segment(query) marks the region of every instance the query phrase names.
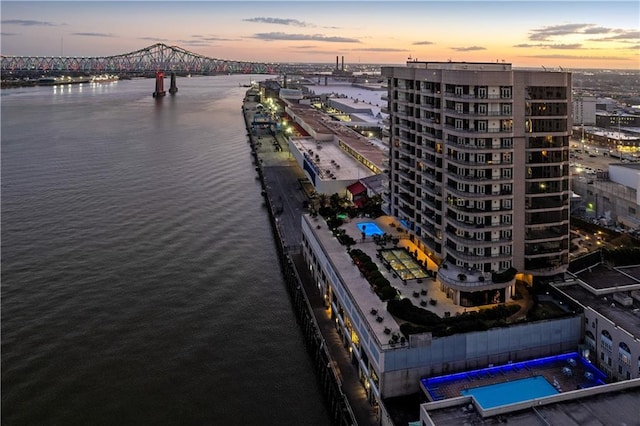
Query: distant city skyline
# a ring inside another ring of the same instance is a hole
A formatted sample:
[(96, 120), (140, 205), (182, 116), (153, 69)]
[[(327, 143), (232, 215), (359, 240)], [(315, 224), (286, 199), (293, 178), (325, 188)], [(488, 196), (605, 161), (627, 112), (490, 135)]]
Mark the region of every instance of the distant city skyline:
[(518, 67), (539, 67), (640, 69), (640, 1), (473, 1), (342, 1), (200, 1), (184, 2), (162, 1), (66, 1), (1, 1), (1, 54), (27, 56), (107, 56), (127, 53), (158, 43), (176, 46), (207, 57), (254, 62), (292, 62), (333, 63), (336, 56), (344, 56), (345, 64), (402, 64), (410, 58), (421, 61), (509, 62)]

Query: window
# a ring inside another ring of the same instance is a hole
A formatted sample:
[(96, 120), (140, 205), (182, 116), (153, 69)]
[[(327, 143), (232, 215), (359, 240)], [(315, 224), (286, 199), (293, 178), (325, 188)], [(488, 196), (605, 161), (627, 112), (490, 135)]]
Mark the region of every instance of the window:
[(509, 179), (512, 177), (512, 170), (509, 168), (505, 168), (503, 169), (502, 170), (502, 178)]
[(487, 122), (485, 121), (477, 121), (477, 130), (480, 131), (486, 131), (487, 129)]
[(485, 154), (477, 154), (476, 157), (476, 162), (480, 164), (484, 164), (485, 162)]
[(505, 254), (507, 255), (511, 253), (511, 246), (509, 245), (505, 245), (507, 246), (501, 246), (501, 254)]
[(501, 87), (500, 92), (501, 90), (501, 98), (506, 99), (511, 98), (511, 87)]
[(510, 164), (512, 161), (512, 157), (511, 153), (503, 153), (502, 156), (502, 162), (505, 163)]
[(477, 110), (478, 114), (482, 115), (486, 115), (487, 113), (487, 105), (485, 104), (478, 104), (477, 106)]
[(455, 94), (458, 95), (462, 95), (463, 93), (463, 87), (461, 86), (456, 86), (455, 89)]
[(485, 87), (479, 87), (478, 90), (478, 97), (483, 99), (487, 97), (487, 88)]
[(511, 104), (502, 104), (502, 114), (505, 115), (511, 115), (512, 109), (512, 108)]
[(464, 105), (461, 103), (456, 103), (455, 106), (455, 111), (458, 113), (463, 113), (463, 109)]
[(512, 138), (503, 138), (502, 141), (502, 147), (504, 148), (508, 148), (512, 147)]
[(506, 199), (502, 201), (502, 205), (503, 209), (504, 209), (508, 210), (512, 208), (512, 203), (511, 199)]
[(501, 223), (504, 224), (511, 224), (511, 215), (501, 215)]
[(466, 186), (465, 184), (461, 182), (457, 182), (457, 187), (458, 191), (464, 191), (466, 190)]
[(463, 127), (463, 120), (461, 119), (456, 119), (455, 122), (455, 128), (458, 129), (462, 129)]

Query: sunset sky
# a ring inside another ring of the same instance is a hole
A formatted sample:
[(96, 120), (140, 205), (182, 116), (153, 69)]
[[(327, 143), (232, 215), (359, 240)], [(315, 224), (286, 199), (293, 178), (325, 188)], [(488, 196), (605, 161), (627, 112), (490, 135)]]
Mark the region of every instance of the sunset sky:
[(640, 2), (636, 0), (622, 1), (406, 1), (200, 1), (184, 2), (162, 1), (67, 1), (2, 1), (1, 6), (1, 55), (46, 56), (107, 56), (127, 53), (158, 43), (174, 45), (208, 57), (242, 61), (267, 62), (335, 62), (336, 55), (344, 56), (346, 65), (351, 63), (403, 64), (409, 57), (423, 61), (506, 61), (517, 67), (539, 67), (640, 69)]

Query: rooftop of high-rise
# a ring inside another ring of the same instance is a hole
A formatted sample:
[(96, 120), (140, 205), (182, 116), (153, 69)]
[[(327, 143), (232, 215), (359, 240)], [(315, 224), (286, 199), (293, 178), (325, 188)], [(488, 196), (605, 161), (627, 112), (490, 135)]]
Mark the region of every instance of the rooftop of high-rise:
[(512, 64), (503, 62), (450, 62), (452, 61), (444, 62), (440, 62), (420, 61), (414, 60), (412, 61), (407, 61), (407, 67), (416, 68), (420, 68), (438, 70), (467, 70), (490, 71), (503, 71), (512, 69)]

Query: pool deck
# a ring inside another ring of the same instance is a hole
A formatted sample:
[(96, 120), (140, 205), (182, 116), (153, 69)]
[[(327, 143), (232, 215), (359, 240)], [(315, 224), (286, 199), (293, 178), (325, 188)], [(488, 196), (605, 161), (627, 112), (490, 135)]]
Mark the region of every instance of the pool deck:
[[(555, 379), (559, 385), (560, 392), (579, 389), (581, 385), (589, 382), (585, 377), (585, 372), (589, 371), (579, 360), (575, 366), (569, 366), (566, 360), (553, 360), (541, 365), (531, 366), (524, 368), (515, 369), (510, 366), (500, 369), (500, 373), (486, 374), (467, 374), (465, 378), (441, 383), (437, 384), (435, 391), (436, 396), (440, 399), (447, 399), (460, 396), (463, 390), (477, 387), (490, 385), (537, 376), (543, 376), (552, 386)], [(572, 375), (568, 376), (563, 373), (564, 367), (570, 367), (572, 371)], [(435, 399), (430, 395), (426, 396), (432, 400)]]
[[(415, 252), (418, 248), (409, 238), (408, 233), (402, 228), (398, 230), (399, 222), (391, 216), (381, 216), (377, 218), (358, 217), (348, 220), (340, 227), (357, 242), (354, 248), (358, 248), (369, 255), (379, 266), (383, 276), (389, 280), (390, 284), (400, 292), (400, 296), (411, 299), (414, 305), (430, 311), (441, 317), (478, 310), (482, 308), (492, 307), (496, 305), (470, 307), (466, 308), (455, 304), (441, 289), (441, 285), (437, 278), (429, 277), (403, 280), (399, 275), (388, 271), (384, 267), (384, 262), (375, 256), (381, 247), (375, 243), (373, 237), (366, 237), (362, 239), (361, 232), (357, 225), (363, 222), (373, 222), (384, 232), (398, 239), (397, 247), (406, 249), (410, 252)], [(422, 252), (418, 250), (417, 264), (426, 262), (428, 271), (433, 275), (437, 272), (438, 266)], [(367, 312), (370, 307), (382, 312), (386, 312), (386, 304), (374, 298), (369, 306), (362, 306)], [(389, 243), (382, 249), (389, 249), (394, 247), (394, 243)], [(430, 303), (433, 299), (435, 304)]]

